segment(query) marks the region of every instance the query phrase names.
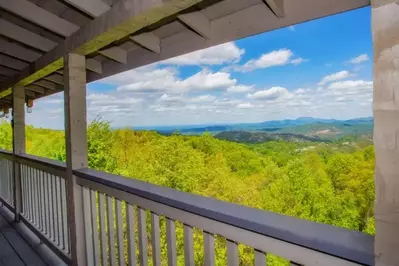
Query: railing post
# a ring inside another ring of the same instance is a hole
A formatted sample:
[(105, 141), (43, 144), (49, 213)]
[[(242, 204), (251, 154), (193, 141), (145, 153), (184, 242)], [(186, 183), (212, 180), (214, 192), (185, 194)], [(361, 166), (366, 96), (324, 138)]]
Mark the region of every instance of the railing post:
[(22, 212), (22, 202), (21, 171), (20, 164), (16, 162), (16, 157), (14, 156), (25, 153), (25, 112), (24, 108), (25, 104), (25, 96), (24, 87), (16, 86), (12, 88), (13, 107), (12, 110), (12, 118), (13, 140), (13, 182), (14, 204), (15, 222), (20, 222), (20, 215)]
[(85, 168), (88, 164), (87, 151), (87, 132), (86, 109), (86, 80), (85, 57), (81, 55), (69, 53), (64, 56), (64, 76), (65, 128), (66, 152), (66, 169), (67, 191), (68, 217), (68, 223), (70, 227), (72, 265), (77, 266), (82, 266), (87, 264), (86, 259), (86, 254), (83, 208), (83, 197), (82, 188), (77, 184), (76, 179), (72, 172), (75, 169)]

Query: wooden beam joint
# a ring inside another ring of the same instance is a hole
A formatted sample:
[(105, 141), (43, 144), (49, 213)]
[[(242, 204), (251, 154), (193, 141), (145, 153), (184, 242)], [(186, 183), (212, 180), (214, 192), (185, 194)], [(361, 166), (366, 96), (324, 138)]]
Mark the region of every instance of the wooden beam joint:
[(284, 11), (284, 0), (262, 0), (276, 16), (278, 18), (282, 18), (285, 16)]
[(135, 43), (143, 47), (148, 50), (153, 52), (157, 54), (160, 54), (161, 50), (161, 42), (159, 38), (154, 34), (150, 32), (146, 33), (144, 33), (130, 37)]
[(179, 15), (178, 18), (183, 25), (194, 32), (206, 39), (211, 39), (211, 24), (207, 17), (204, 15), (199, 11), (190, 13), (187, 14)]

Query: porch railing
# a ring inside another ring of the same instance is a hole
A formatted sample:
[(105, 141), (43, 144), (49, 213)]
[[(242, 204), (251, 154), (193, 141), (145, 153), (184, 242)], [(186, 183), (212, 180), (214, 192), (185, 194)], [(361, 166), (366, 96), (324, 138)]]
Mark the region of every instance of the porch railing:
[[(149, 265), (178, 265), (178, 247), (183, 247), (184, 265), (195, 265), (195, 258), (199, 252), (204, 265), (215, 265), (216, 244), (221, 242), (226, 244), (227, 265), (239, 265), (240, 260), (239, 243), (252, 248), (253, 256), (253, 265), (266, 265), (267, 253), (282, 257), (290, 261), (292, 265), (373, 265), (373, 237), (362, 233), (259, 210), (158, 186), (132, 179), (88, 169), (74, 170), (83, 198), (83, 208), (87, 265)], [(0, 151), (0, 184), (10, 184), (10, 174), (4, 174), (10, 161), (16, 160), (21, 166), (22, 173), (23, 207), (22, 221), (68, 263), (70, 258), (69, 231), (66, 216), (67, 203), (65, 192), (65, 165), (59, 162), (27, 155), (13, 157), (5, 151)], [(12, 209), (10, 189), (0, 189), (1, 201)], [(200, 251), (194, 249), (194, 243), (200, 234), (202, 246)], [(181, 246), (176, 232), (178, 227), (184, 232)], [(166, 255), (160, 249), (166, 247)]]
[(65, 180), (65, 164), (61, 162), (29, 155), (18, 156), (20, 155), (13, 156), (11, 152), (0, 150), (0, 185), (6, 184), (5, 189), (0, 189), (0, 199), (10, 210), (14, 211), (13, 162), (17, 163), (21, 170), (22, 213), (20, 214), (20, 218), (30, 230), (54, 252), (62, 259), (68, 263), (70, 260), (70, 246), (69, 231), (67, 219), (66, 183)]
[(6, 154), (10, 156), (1, 157), (0, 160), (0, 194), (2, 199), (11, 206), (14, 207), (14, 198), (13, 177), (13, 166), (12, 155), (10, 154)]

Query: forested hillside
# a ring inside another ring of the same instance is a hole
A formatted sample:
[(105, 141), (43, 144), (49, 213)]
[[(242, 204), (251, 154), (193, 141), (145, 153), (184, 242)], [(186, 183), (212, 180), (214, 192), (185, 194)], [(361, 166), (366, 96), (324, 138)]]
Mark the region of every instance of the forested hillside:
[[(112, 130), (107, 122), (95, 121), (88, 127), (89, 151), (89, 167), (96, 169), (118, 174), (185, 191), (257, 208), (370, 233), (374, 233), (373, 203), (374, 199), (374, 150), (372, 146), (362, 148), (352, 142), (336, 143), (271, 141), (258, 144), (242, 144), (218, 139), (206, 133), (200, 136), (190, 136), (178, 135), (164, 136), (154, 132), (125, 129)], [(36, 155), (65, 161), (64, 135), (62, 131), (35, 128), (27, 126), (27, 152)], [(11, 128), (6, 122), (0, 125), (0, 148), (11, 149)], [(252, 265), (251, 254), (245, 247), (240, 247), (241, 257), (241, 265)], [(271, 256), (269, 265), (284, 265), (284, 261)], [(218, 265), (224, 265), (226, 253), (218, 252)], [(196, 265), (201, 265), (201, 255), (196, 253)], [(183, 252), (179, 250), (179, 262), (183, 262)], [(196, 249), (201, 250), (201, 246), (196, 242)], [(222, 240), (218, 240), (217, 245), (222, 245)]]

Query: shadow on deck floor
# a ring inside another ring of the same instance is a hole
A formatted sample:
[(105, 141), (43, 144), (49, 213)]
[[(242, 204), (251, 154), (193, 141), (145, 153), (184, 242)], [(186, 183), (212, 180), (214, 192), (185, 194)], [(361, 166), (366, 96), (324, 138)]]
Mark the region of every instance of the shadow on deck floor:
[(35, 251), (25, 241), (18, 233), (8, 222), (4, 217), (4, 216), (0, 214), (0, 266), (43, 266), (47, 265)]

